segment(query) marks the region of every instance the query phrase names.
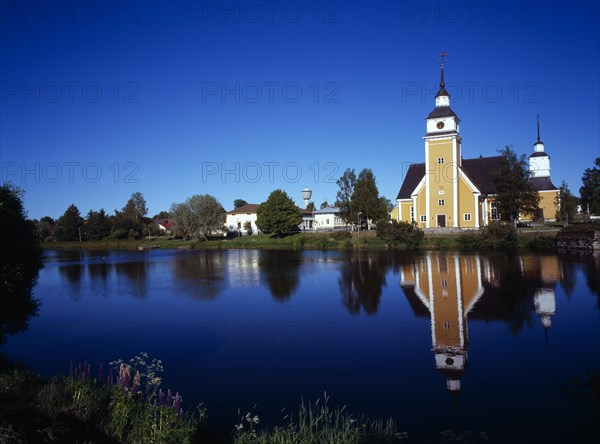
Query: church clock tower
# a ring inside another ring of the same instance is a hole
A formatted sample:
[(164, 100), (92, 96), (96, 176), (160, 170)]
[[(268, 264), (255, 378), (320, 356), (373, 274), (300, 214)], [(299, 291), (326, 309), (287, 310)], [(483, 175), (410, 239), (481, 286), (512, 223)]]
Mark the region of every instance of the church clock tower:
[(426, 193), (425, 224), (426, 228), (443, 227), (459, 227), (458, 202), (458, 181), (461, 164), (461, 138), (459, 132), (459, 126), (460, 120), (450, 107), (450, 95), (445, 88), (444, 69), (446, 52), (441, 54), (441, 77), (440, 86), (435, 98), (436, 108), (426, 117), (425, 154), (425, 177)]

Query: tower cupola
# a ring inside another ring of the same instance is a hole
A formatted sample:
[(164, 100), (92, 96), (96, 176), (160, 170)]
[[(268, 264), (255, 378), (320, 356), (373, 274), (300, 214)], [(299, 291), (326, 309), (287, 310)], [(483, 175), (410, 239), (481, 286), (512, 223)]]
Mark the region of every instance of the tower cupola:
[(540, 129), (539, 114), (537, 120), (537, 140), (534, 144), (534, 152), (529, 157), (530, 174), (532, 178), (541, 177), (550, 177), (550, 158), (546, 152), (544, 144), (540, 138)]

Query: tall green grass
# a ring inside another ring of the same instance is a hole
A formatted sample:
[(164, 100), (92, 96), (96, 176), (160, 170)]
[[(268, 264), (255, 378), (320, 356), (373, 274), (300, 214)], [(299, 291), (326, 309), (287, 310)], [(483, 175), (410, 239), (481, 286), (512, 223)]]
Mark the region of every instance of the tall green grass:
[(348, 411), (345, 406), (332, 408), (329, 404), (329, 398), (325, 392), (323, 399), (308, 403), (303, 400), (300, 405), (296, 418), (291, 414), (284, 417), (284, 424), (265, 429), (260, 429), (260, 420), (258, 416), (247, 413), (236, 427), (234, 436), (236, 444), (342, 444), (391, 443), (405, 436), (406, 432), (399, 432), (397, 425), (393, 419), (370, 419), (363, 416), (355, 416)]

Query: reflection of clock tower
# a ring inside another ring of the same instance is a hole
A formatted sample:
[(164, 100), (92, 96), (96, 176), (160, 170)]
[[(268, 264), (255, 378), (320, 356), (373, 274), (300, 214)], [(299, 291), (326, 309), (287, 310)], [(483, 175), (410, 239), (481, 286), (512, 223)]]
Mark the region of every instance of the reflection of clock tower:
[(458, 207), (458, 185), (459, 169), (461, 165), (461, 138), (459, 134), (459, 126), (460, 120), (450, 107), (450, 96), (445, 88), (444, 73), (445, 53), (442, 52), (440, 88), (436, 95), (436, 107), (429, 115), (426, 120), (425, 150), (426, 222), (426, 228), (435, 227), (458, 227), (459, 222)]

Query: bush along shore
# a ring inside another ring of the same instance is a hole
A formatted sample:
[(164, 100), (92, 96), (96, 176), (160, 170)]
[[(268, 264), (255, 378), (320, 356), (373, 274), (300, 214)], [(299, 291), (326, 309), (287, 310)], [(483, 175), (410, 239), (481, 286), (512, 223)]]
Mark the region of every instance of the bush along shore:
[(511, 225), (499, 222), (494, 222), (478, 231), (466, 231), (458, 233), (427, 233), (410, 224), (394, 222), (379, 223), (376, 230), (358, 233), (345, 231), (292, 233), (281, 237), (262, 234), (229, 238), (215, 237), (204, 240), (189, 240), (160, 237), (137, 240), (129, 240), (107, 239), (100, 241), (66, 242), (46, 242), (42, 245), (44, 249), (67, 250), (85, 249), (90, 250), (130, 250), (153, 249), (314, 249), (322, 250), (333, 249), (379, 249), (424, 250), (487, 251), (513, 251), (552, 254), (557, 250), (555, 241), (558, 228), (541, 230), (517, 229)]
[(96, 373), (88, 363), (71, 365), (68, 375), (46, 379), (34, 372), (0, 357), (0, 442), (21, 443), (69, 442), (182, 444), (191, 443), (280, 443), (391, 443), (407, 437), (406, 432), (399, 431), (393, 419), (377, 420), (351, 414), (345, 407), (330, 407), (328, 395), (312, 403), (302, 402), (297, 411), (284, 416), (281, 423), (267, 427), (263, 425), (258, 415), (250, 412), (240, 415), (239, 422), (229, 431), (211, 427), (206, 409), (201, 405), (186, 410), (181, 395), (161, 388), (162, 362), (156, 359), (150, 360), (147, 354), (142, 353), (126, 363), (121, 360), (113, 361), (107, 371), (100, 363)]

